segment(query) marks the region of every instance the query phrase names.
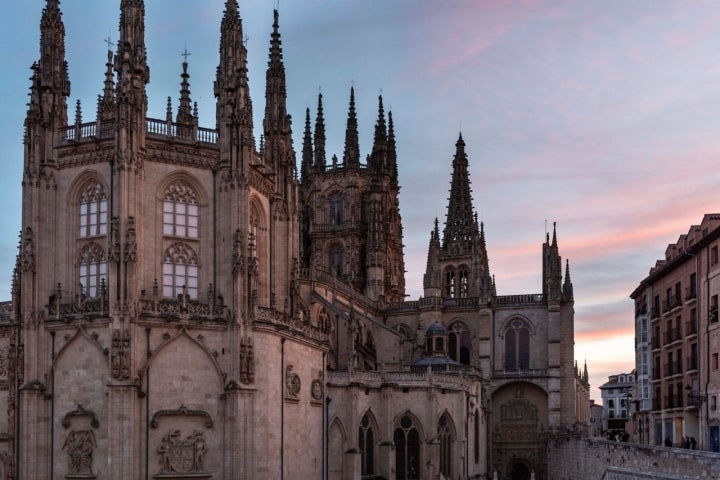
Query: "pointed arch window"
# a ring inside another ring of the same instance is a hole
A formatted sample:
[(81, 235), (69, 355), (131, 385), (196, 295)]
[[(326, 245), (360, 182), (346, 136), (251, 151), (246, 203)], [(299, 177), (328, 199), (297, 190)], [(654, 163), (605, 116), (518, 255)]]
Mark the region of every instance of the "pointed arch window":
[(530, 331), (525, 322), (519, 319), (513, 319), (505, 332), (505, 356), (506, 370), (511, 371), (526, 371), (530, 369), (529, 358), (530, 360)]
[(81, 249), (79, 261), (79, 282), (81, 290), (81, 296), (93, 298), (98, 296), (101, 287), (107, 279), (107, 262), (104, 250), (101, 246), (96, 243), (91, 243)]
[(471, 340), (470, 331), (464, 323), (457, 321), (450, 325), (448, 338), (449, 348), (449, 357), (453, 360), (466, 365), (470, 365), (471, 359)]
[(396, 478), (399, 480), (420, 480), (420, 438), (418, 429), (413, 420), (410, 416), (404, 415), (400, 420), (396, 426), (394, 433), (394, 438), (396, 457)]
[(331, 195), (329, 199), (329, 223), (336, 225), (338, 225), (342, 223), (344, 219), (343, 216), (343, 199), (342, 194), (338, 192)]
[(103, 188), (98, 182), (94, 181), (87, 186), (83, 191), (80, 198), (79, 225), (79, 237), (83, 238), (87, 237), (107, 235), (107, 198)]
[(460, 288), (459, 290), (460, 298), (467, 298), (469, 289), (468, 282), (468, 273), (466, 269), (462, 269), (460, 273)]
[(452, 457), (454, 438), (454, 431), (451, 419), (446, 412), (440, 419), (438, 426), (438, 439), (440, 443), (440, 472), (447, 478), (452, 478)]
[(331, 274), (339, 277), (343, 275), (344, 249), (342, 245), (335, 245), (330, 248), (329, 253), (328, 262), (329, 270)]
[(171, 236), (191, 238), (198, 238), (198, 222), (199, 212), (197, 196), (191, 187), (183, 181), (177, 181), (170, 185), (165, 192), (163, 203), (163, 234), (167, 236)]
[(367, 412), (362, 418), (359, 429), (359, 446), (361, 453), (361, 476), (371, 476), (375, 474), (374, 463), (374, 430)]
[(197, 298), (198, 294), (198, 265), (197, 256), (193, 249), (186, 245), (181, 243), (176, 243), (169, 248), (166, 252), (163, 264), (163, 297), (176, 297), (181, 294), (186, 294), (193, 298)]
[(446, 271), (446, 294), (448, 298), (454, 298), (456, 293), (455, 284), (455, 271), (451, 268)]

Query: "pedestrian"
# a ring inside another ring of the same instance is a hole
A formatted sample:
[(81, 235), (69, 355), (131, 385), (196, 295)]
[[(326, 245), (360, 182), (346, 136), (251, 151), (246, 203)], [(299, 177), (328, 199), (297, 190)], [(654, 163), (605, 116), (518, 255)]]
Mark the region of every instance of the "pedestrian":
[(672, 441), (669, 436), (666, 438), (664, 443), (665, 447), (672, 447)]
[(690, 449), (690, 440), (689, 436), (685, 436), (684, 439), (682, 446), (682, 448), (689, 449)]
[(695, 438), (693, 437), (691, 437), (690, 440), (690, 449), (695, 450), (697, 449), (697, 442)]

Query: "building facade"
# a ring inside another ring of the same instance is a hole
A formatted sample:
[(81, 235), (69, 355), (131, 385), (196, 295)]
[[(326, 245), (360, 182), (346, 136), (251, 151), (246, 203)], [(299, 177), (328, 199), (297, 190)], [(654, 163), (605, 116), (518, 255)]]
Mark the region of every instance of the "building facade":
[(635, 372), (630, 373), (624, 373), (610, 376), (607, 382), (600, 386), (602, 402), (602, 428), (607, 431), (611, 431), (611, 435), (621, 432), (627, 433), (626, 423), (630, 421), (632, 411), (633, 391), (635, 384)]
[(699, 225), (694, 225), (674, 243), (667, 246), (664, 260), (659, 260), (631, 295), (635, 303), (637, 394), (637, 412), (633, 420), (640, 441), (657, 445), (680, 445), (684, 437), (695, 437), (701, 450), (720, 451), (720, 417), (717, 410), (717, 403), (720, 392), (720, 378), (717, 359), (720, 348), (720, 333), (718, 329), (718, 296), (720, 292), (720, 264), (718, 254), (720, 247), (720, 214), (706, 214)]
[(0, 464), (6, 479), (100, 478), (117, 479), (389, 478), (394, 479), (485, 478), (547, 479), (547, 438), (555, 432), (577, 432), (589, 421), (587, 377), (574, 365), (574, 295), (567, 262), (563, 271), (555, 227), (541, 245), (543, 292), (500, 297), (490, 271), (483, 226), (478, 221), (470, 194), (469, 165), (462, 136), (458, 138), (451, 169), (451, 192), (444, 230), (435, 219), (430, 234), (423, 298), (406, 302), (397, 156), (393, 120), (379, 99), (372, 152), (360, 162), (354, 90), (350, 94), (343, 160), (326, 155), (322, 100), (320, 96), (314, 130), (307, 110), (299, 176), (293, 145), (277, 10), (272, 23), (260, 146), (256, 143), (245, 47), (237, 0), (227, 0), (220, 28), (220, 53), (215, 86), (217, 125), (201, 128), (190, 94), (188, 64), (182, 63), (180, 104), (163, 119), (147, 118), (147, 85), (150, 80), (145, 48), (144, 1), (121, 0), (118, 51), (108, 53), (95, 120), (84, 123), (78, 104), (73, 122), (67, 121), (70, 85), (65, 58), (65, 32), (58, 0), (47, 0), (40, 22), (40, 59), (34, 64), (24, 143), (22, 232), (11, 300), (0, 308), (0, 346), (5, 368), (0, 399), (8, 413), (0, 422)]

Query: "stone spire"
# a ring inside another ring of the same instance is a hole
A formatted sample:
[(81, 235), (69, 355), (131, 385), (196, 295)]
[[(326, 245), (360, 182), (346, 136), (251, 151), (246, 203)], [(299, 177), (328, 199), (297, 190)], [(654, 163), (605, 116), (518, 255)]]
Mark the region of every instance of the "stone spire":
[(318, 103), (314, 137), (314, 149), (315, 157), (314, 166), (315, 171), (320, 172), (325, 171), (326, 162), (325, 143), (326, 145), (325, 127), (322, 100), (322, 92), (318, 96)]
[(359, 168), (360, 162), (359, 140), (357, 119), (355, 105), (355, 98), (354, 87), (351, 87), (350, 98), (345, 138), (345, 145), (343, 159), (345, 168)]
[(424, 296), (429, 297), (439, 297), (441, 293), (441, 282), (438, 264), (440, 249), (440, 242), (439, 223), (437, 218), (435, 218), (434, 227), (431, 233), (428, 249), (428, 254), (426, 268), (423, 281), (424, 285)]
[(389, 168), (393, 186), (397, 187), (399, 185), (398, 178), (398, 172), (397, 159), (396, 144), (392, 112), (388, 110), (388, 127), (387, 148), (388, 166)]
[(132, 164), (137, 168), (142, 168), (144, 158), (147, 104), (146, 84), (150, 81), (150, 71), (146, 60), (145, 31), (145, 8), (143, 0), (122, 0), (121, 5), (120, 30), (114, 67), (117, 74), (116, 99), (118, 109), (117, 134), (119, 141), (116, 153), (116, 168), (123, 169)]
[(287, 196), (288, 188), (287, 182), (294, 180), (296, 167), (292, 140), (291, 117), (287, 112), (286, 75), (283, 61), (282, 44), (279, 31), (279, 15), (278, 10), (274, 10), (274, 18), (270, 44), (268, 65), (266, 73), (266, 90), (265, 97), (266, 101), (265, 116), (263, 122), (263, 128), (265, 140), (265, 162), (270, 164), (274, 167), (276, 175), (276, 187), (280, 196)]
[(562, 265), (559, 253), (556, 230), (556, 223), (553, 224), (552, 242), (548, 233), (546, 236), (546, 241), (543, 247), (543, 293), (548, 301), (556, 302), (562, 300)]
[(244, 170), (249, 162), (254, 149), (252, 102), (250, 96), (247, 72), (247, 52), (244, 42), (242, 25), (237, 0), (227, 0), (221, 26), (220, 59), (216, 72), (216, 79), (214, 83), (214, 92), (216, 99), (216, 120), (221, 149), (227, 150), (224, 157), (233, 171)]
[(301, 172), (301, 178), (302, 182), (306, 182), (311, 174), (313, 163), (313, 150), (311, 126), (310, 109), (306, 107), (305, 125), (303, 141)]
[(101, 125), (109, 120), (113, 119), (115, 115), (115, 86), (113, 68), (113, 52), (108, 49), (103, 94), (98, 96), (97, 119)]
[(192, 111), (192, 101), (190, 95), (189, 83), (188, 64), (186, 59), (182, 64), (183, 71), (181, 75), (182, 80), (181, 85), (180, 96), (177, 116), (176, 117), (176, 123), (183, 126), (192, 126), (195, 120)]
[(274, 9), (274, 18), (273, 29), (271, 37), (268, 66), (266, 73), (266, 103), (264, 123), (264, 133), (267, 141), (268, 137), (274, 134), (282, 133), (286, 133), (288, 116), (286, 106), (286, 80), (278, 21), (278, 11)]
[(564, 283), (563, 288), (563, 297), (564, 301), (574, 301), (574, 297), (573, 286), (570, 278), (569, 261), (570, 260), (566, 260), (566, 267)]
[(375, 127), (374, 139), (371, 157), (372, 168), (379, 172), (383, 170), (386, 166), (387, 144), (387, 131), (385, 119), (382, 95), (379, 95), (378, 100), (378, 118)]
[(456, 146), (456, 153), (452, 164), (453, 168), (450, 195), (445, 228), (443, 234), (443, 250), (447, 252), (452, 251), (460, 252), (464, 251), (468, 253), (471, 251), (471, 241), (477, 233), (477, 227), (474, 217), (468, 168), (468, 160), (465, 150), (465, 143), (460, 133)]
[(145, 8), (143, 0), (122, 0), (121, 4), (120, 37), (118, 41), (118, 53), (116, 67), (121, 88), (126, 92), (136, 87), (131, 80), (140, 80), (141, 92), (145, 94), (145, 85), (150, 81), (150, 71), (147, 64), (145, 38)]
[(51, 133), (67, 125), (67, 98), (71, 93), (67, 62), (65, 56), (65, 29), (59, 5), (59, 0), (48, 0), (42, 14), (40, 25), (40, 57), (38, 62), (33, 65), (33, 70), (28, 117), (28, 122), (38, 121), (49, 128)]

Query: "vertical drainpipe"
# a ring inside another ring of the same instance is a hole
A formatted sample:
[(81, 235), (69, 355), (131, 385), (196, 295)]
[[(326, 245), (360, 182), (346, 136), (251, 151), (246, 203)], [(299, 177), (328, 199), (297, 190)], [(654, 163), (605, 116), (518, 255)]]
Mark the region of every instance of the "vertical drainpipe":
[(280, 412), (281, 414), (280, 445), (280, 480), (284, 480), (284, 396), (285, 378), (284, 380), (285, 364), (285, 351), (284, 353), (285, 338), (281, 338), (281, 361), (280, 384), (280, 395), (279, 395), (281, 406)]
[(322, 370), (323, 374), (322, 378), (324, 383), (322, 391), (323, 393), (322, 430), (322, 476), (323, 480), (327, 480), (327, 460), (328, 456), (327, 447), (328, 446), (327, 417), (328, 410), (326, 400), (327, 396), (326, 387), (327, 383), (325, 378), (326, 374), (325, 368), (326, 364), (326, 353), (323, 351), (322, 358)]
[(51, 377), (51, 399), (50, 432), (50, 476), (51, 480), (54, 478), (54, 423), (55, 401), (54, 365), (55, 355), (56, 357), (55, 346), (55, 331), (50, 332), (51, 338), (51, 360), (53, 363), (50, 373)]
[(469, 479), (469, 445), (470, 441), (469, 422), (470, 411), (469, 404), (470, 396), (469, 398), (469, 394), (466, 390), (464, 393), (466, 402), (465, 427), (466, 448), (465, 457), (465, 477)]
[(146, 480), (149, 480), (149, 438), (150, 418), (149, 414), (150, 410), (149, 408), (150, 404), (150, 392), (149, 388), (150, 384), (150, 369), (149, 360), (151, 356), (150, 343), (150, 335), (151, 329), (146, 327), (146, 357), (148, 360), (148, 365), (146, 373), (146, 381), (145, 404), (146, 415), (145, 434), (145, 476)]
[[(705, 303), (706, 319), (706, 366), (706, 378), (704, 396), (697, 399), (704, 398), (705, 402), (705, 433), (701, 444), (705, 444), (705, 440), (707, 439), (709, 444), (709, 429), (707, 428), (707, 424), (709, 416), (708, 395), (708, 389), (710, 381), (710, 327), (710, 285), (709, 283), (710, 279), (709, 275), (710, 267), (709, 245), (705, 247), (706, 259), (706, 299)], [(700, 426), (702, 427), (702, 422), (700, 422)]]

